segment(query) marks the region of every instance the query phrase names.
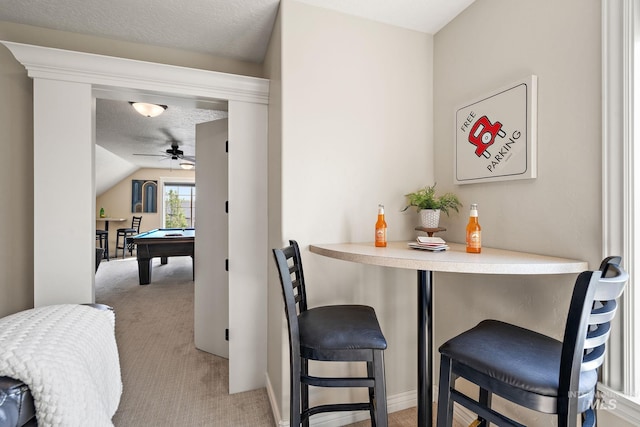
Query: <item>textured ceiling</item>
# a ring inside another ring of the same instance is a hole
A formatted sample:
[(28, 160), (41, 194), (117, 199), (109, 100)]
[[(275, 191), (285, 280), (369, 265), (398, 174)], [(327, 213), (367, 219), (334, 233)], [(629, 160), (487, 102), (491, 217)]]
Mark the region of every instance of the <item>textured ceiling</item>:
[(280, 0), (78, 0), (0, 0), (0, 20), (66, 31), (105, 37), (113, 39), (208, 53), (224, 57), (254, 62), (261, 62), (265, 53)]
[[(263, 62), (279, 5), (278, 0), (0, 0), (0, 20), (124, 41), (202, 52), (217, 56), (257, 63)], [(140, 167), (177, 167), (175, 163), (156, 156), (133, 156), (134, 153), (162, 154), (175, 138), (186, 155), (194, 154), (195, 123), (226, 117), (226, 111), (197, 110), (170, 105), (168, 110), (159, 117), (150, 119), (137, 115), (126, 101), (98, 100), (96, 111), (96, 178), (98, 195), (119, 177), (112, 174), (116, 168), (122, 177)], [(400, 27), (432, 34), (439, 30), (475, 0), (297, 0), (304, 3)], [(111, 176), (107, 180), (101, 173), (108, 169)]]
[[(0, 20), (127, 41), (207, 53), (219, 56), (259, 63), (263, 61), (279, 5), (279, 0), (59, 0), (0, 0)], [(298, 0), (304, 3), (431, 34), (436, 32), (475, 0)]]
[(96, 172), (96, 196), (101, 194), (140, 168), (179, 169), (180, 160), (169, 159), (165, 151), (170, 148), (175, 143), (189, 160), (195, 156), (195, 125), (227, 117), (226, 104), (215, 110), (169, 104), (162, 114), (154, 118), (145, 117), (136, 112), (128, 101), (109, 99), (96, 99), (96, 148), (95, 152)]
[(186, 108), (180, 106), (170, 105), (162, 115), (151, 118), (143, 116), (136, 112), (128, 102), (108, 99), (96, 99), (96, 143), (121, 158), (134, 162), (139, 167), (159, 168), (178, 167), (180, 162), (170, 160), (164, 154), (174, 143), (184, 152), (184, 156), (195, 157), (195, 125), (227, 117), (227, 111)]

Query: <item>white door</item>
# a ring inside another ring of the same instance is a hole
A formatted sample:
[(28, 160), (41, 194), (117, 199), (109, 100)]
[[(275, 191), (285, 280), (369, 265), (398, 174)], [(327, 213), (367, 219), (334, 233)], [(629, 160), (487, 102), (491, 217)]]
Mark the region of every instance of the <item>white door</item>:
[(228, 232), (228, 219), (226, 209), (228, 198), (228, 159), (226, 151), (228, 136), (228, 120), (224, 119), (196, 125), (196, 220), (195, 263), (194, 328), (195, 345), (199, 349), (229, 359), (229, 344), (226, 338), (226, 332), (229, 327), (229, 280), (226, 265), (229, 245)]
[[(229, 358), (229, 394), (265, 387), (267, 343), (266, 336), (267, 312), (267, 160), (267, 109), (265, 105), (254, 105), (248, 102), (234, 101), (229, 103), (229, 119), (196, 126), (196, 186), (197, 190), (196, 217), (197, 233), (195, 251), (195, 339), (197, 348)], [(224, 150), (228, 134), (228, 154)], [(224, 334), (228, 328), (229, 333), (227, 342)]]

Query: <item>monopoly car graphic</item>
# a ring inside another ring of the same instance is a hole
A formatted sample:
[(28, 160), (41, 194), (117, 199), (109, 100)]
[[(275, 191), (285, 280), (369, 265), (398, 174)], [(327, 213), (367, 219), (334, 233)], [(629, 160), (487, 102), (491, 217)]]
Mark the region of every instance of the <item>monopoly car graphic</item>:
[(486, 151), (488, 147), (492, 145), (495, 141), (496, 136), (503, 138), (507, 135), (502, 129), (502, 124), (499, 122), (491, 123), (487, 116), (482, 116), (473, 126), (469, 134), (468, 141), (472, 144), (476, 146), (475, 154), (479, 157), (482, 156), (489, 158), (491, 154)]
[(536, 178), (536, 152), (537, 77), (532, 75), (456, 109), (455, 116), (456, 128), (454, 150), (454, 183), (464, 184), (482, 181), (492, 181)]

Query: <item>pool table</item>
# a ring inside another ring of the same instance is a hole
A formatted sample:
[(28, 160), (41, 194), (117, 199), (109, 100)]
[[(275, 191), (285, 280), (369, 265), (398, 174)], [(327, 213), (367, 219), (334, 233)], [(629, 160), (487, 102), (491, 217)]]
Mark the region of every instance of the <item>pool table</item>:
[(167, 264), (169, 256), (191, 256), (193, 265), (194, 254), (195, 232), (195, 228), (165, 228), (148, 231), (128, 238), (127, 241), (136, 245), (136, 249), (139, 274), (139, 284), (144, 285), (149, 284), (151, 280), (152, 266), (152, 258), (160, 256), (162, 264)]

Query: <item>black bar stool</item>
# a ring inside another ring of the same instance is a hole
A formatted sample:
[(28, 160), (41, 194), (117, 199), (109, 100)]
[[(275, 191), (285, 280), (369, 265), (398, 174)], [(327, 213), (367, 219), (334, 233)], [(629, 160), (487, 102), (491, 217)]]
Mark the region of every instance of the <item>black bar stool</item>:
[[(122, 249), (122, 257), (125, 258), (125, 250), (129, 250), (131, 256), (132, 254), (134, 244), (128, 242), (126, 238), (139, 234), (139, 230), (142, 218), (142, 216), (138, 217), (134, 216), (132, 218), (132, 224), (130, 228), (121, 228), (117, 229), (115, 258), (117, 258), (118, 249)], [(119, 241), (122, 237), (122, 242)]]
[[(388, 423), (383, 353), (387, 345), (373, 308), (361, 305), (338, 305), (307, 308), (305, 284), (299, 247), (295, 241), (290, 240), (290, 246), (283, 249), (273, 249), (282, 287), (289, 333), (290, 361), (290, 427), (309, 426), (309, 416), (324, 412), (369, 410), (372, 426), (386, 427)], [(364, 403), (338, 403), (309, 407), (309, 386), (324, 387), (368, 387), (369, 401)], [(308, 360), (328, 362), (333, 361), (358, 361), (367, 363), (367, 377), (328, 378), (309, 375)]]
[[(595, 426), (595, 415), (593, 408), (599, 368), (603, 362), (610, 330), (610, 323), (616, 312), (617, 300), (622, 294), (629, 275), (619, 267), (621, 257), (610, 257), (603, 260), (599, 271), (585, 271), (577, 278), (569, 308), (563, 342), (530, 330), (495, 320), (487, 320), (446, 342), (440, 347), (441, 359), (437, 427), (452, 427), (453, 406), (455, 402), (478, 414), (479, 426), (485, 427), (490, 423), (502, 426), (522, 427), (521, 424), (499, 413), (490, 406), (493, 394), (524, 407), (543, 413), (557, 414), (558, 426), (576, 426), (578, 416), (582, 414), (582, 427)], [(455, 380), (461, 377), (481, 387), (477, 401), (455, 389)]]
[(107, 260), (108, 262), (109, 258), (108, 236), (108, 232), (109, 231), (96, 229), (96, 239), (99, 243), (99, 248), (103, 249), (104, 251), (103, 258)]

